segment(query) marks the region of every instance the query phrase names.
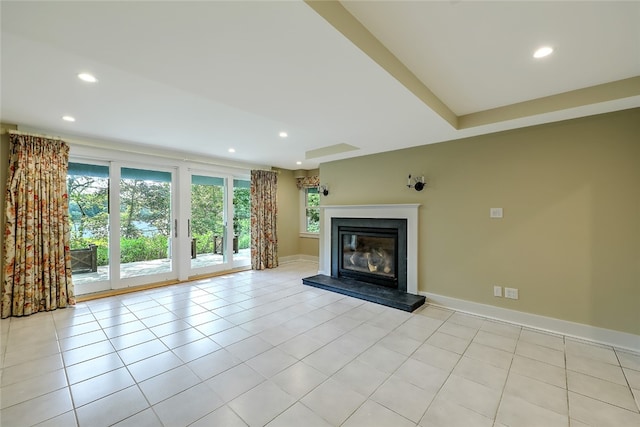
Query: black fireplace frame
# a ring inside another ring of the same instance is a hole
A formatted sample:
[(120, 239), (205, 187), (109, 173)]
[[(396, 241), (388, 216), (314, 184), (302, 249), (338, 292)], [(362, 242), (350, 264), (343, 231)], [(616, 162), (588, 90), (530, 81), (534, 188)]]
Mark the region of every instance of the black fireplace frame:
[[(393, 218), (372, 218), (332, 217), (331, 222), (331, 276), (335, 278), (345, 277), (373, 284), (396, 289), (407, 292), (407, 219)], [(378, 275), (344, 269), (342, 265), (343, 260), (341, 253), (342, 240), (341, 234), (355, 232), (368, 235), (385, 237), (392, 235), (396, 237), (395, 260), (394, 259), (395, 275), (393, 280), (381, 278)]]

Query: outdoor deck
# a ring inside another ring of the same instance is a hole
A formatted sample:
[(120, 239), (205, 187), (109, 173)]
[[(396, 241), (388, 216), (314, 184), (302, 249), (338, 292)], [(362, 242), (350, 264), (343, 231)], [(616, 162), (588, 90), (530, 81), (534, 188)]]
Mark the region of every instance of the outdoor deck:
[[(121, 264), (121, 277), (125, 278), (141, 276), (171, 271), (171, 259), (166, 258), (154, 260), (136, 262)], [(75, 285), (109, 280), (109, 266), (99, 266), (96, 272), (73, 273), (73, 281)], [(194, 269), (220, 264), (224, 261), (222, 254), (198, 254), (196, 258), (191, 259), (191, 267)], [(233, 254), (234, 260), (250, 260), (250, 249), (240, 249), (238, 253)]]

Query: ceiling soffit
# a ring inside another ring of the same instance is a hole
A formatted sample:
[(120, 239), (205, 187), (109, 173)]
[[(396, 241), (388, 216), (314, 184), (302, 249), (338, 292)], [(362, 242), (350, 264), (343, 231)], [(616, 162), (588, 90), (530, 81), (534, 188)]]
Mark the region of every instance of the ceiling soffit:
[(640, 76), (633, 77), (575, 90), (467, 114), (457, 115), (390, 50), (380, 41), (353, 15), (339, 2), (339, 1), (305, 0), (308, 5), (373, 60), (390, 74), (425, 104), (444, 119), (456, 130), (467, 129), (564, 110), (640, 96)]

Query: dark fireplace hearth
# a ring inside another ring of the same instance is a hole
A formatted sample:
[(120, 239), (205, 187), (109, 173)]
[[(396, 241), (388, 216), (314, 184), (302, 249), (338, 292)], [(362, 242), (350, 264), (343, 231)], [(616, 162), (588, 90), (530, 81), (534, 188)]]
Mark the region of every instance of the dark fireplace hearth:
[(425, 297), (407, 293), (407, 220), (402, 218), (350, 218), (333, 217), (331, 221), (331, 276), (317, 275), (303, 279), (304, 284), (310, 285), (408, 311), (413, 311), (424, 303)]

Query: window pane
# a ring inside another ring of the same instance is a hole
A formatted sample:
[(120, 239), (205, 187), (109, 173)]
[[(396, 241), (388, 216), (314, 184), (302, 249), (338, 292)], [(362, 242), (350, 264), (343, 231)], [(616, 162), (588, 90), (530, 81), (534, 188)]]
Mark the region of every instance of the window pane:
[(192, 180), (191, 178), (192, 185), (199, 185), (220, 186), (224, 186), (224, 178), (208, 176), (192, 175)]
[(308, 192), (307, 195), (307, 207), (316, 207), (320, 205), (320, 196), (317, 192), (315, 193)]
[(170, 183), (171, 181), (171, 173), (158, 171), (148, 170), (129, 168), (123, 167), (121, 170), (121, 177), (124, 179), (133, 180), (152, 181)]
[(251, 255), (250, 251), (251, 241), (251, 210), (250, 181), (247, 180), (233, 179), (233, 197), (234, 215), (233, 219), (234, 241), (234, 261), (243, 260), (250, 264)]
[(171, 174), (167, 172), (152, 171), (139, 169), (123, 168), (120, 184), (120, 240), (121, 256), (120, 277), (125, 278), (172, 271), (171, 258)]
[(306, 208), (306, 231), (315, 233), (319, 232), (319, 209), (315, 208)]
[(70, 162), (68, 169), (68, 175), (88, 176), (96, 178), (109, 178), (109, 166), (87, 164), (81, 163)]
[(76, 163), (70, 163), (67, 180), (69, 199), (69, 213), (71, 234), (70, 247), (71, 251), (73, 282), (78, 285), (88, 283), (109, 280), (109, 253), (108, 249), (109, 215), (108, 199), (109, 183), (108, 177), (109, 169), (105, 166)]
[(319, 232), (319, 215), (320, 195), (316, 186), (311, 188), (306, 188), (305, 191), (306, 225), (305, 231), (308, 232), (315, 233)]
[(224, 260), (226, 249), (224, 238), (225, 231), (224, 218), (225, 179), (220, 177), (192, 175), (191, 196), (191, 268), (198, 268), (222, 264)]

